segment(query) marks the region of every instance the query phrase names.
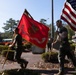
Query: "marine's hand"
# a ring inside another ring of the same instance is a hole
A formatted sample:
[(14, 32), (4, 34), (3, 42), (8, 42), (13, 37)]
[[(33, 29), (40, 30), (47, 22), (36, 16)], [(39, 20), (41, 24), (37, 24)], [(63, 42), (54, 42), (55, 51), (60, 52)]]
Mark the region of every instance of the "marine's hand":
[(52, 43), (51, 45), (53, 48), (54, 44), (54, 43)]
[(56, 31), (57, 36), (59, 33), (59, 31)]
[(13, 45), (9, 45), (9, 48), (13, 47), (11, 46)]

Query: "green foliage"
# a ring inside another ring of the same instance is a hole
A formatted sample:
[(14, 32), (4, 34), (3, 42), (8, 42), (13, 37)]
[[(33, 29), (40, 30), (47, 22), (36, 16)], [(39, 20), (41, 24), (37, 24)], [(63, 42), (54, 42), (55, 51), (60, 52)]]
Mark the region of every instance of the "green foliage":
[(75, 49), (76, 43), (75, 43), (71, 40), (69, 40), (70, 45), (72, 50), (74, 51)]
[(58, 60), (57, 55), (58, 57), (58, 53), (56, 52), (45, 52), (47, 53), (43, 53), (41, 57), (42, 57), (42, 58), (45, 62), (50, 61), (57, 61)]
[(69, 25), (66, 25), (66, 27), (68, 30), (68, 38), (71, 39), (72, 39), (72, 37), (75, 33), (76, 32), (72, 30)]
[(3, 37), (7, 38), (11, 38), (12, 37), (14, 28), (16, 28), (19, 22), (19, 20), (17, 20), (17, 21), (11, 18), (7, 21), (5, 21), (7, 22), (3, 24), (6, 26), (2, 27), (3, 28), (5, 32), (3, 36)]
[(8, 46), (2, 45), (0, 45), (0, 55), (3, 55), (1, 56), (6, 57), (7, 51), (8, 53), (7, 59), (9, 60), (12, 60), (14, 57), (14, 50), (10, 50)]
[(71, 44), (75, 43), (71, 40), (69, 40), (69, 43)]
[(32, 45), (29, 43), (25, 44), (24, 43), (24, 48), (29, 49), (30, 49)]
[(12, 32), (15, 27), (17, 27), (17, 25), (19, 21), (13, 20), (15, 19), (10, 18), (8, 21), (7, 20), (5, 24), (4, 22), (5, 27), (2, 28), (6, 31)]
[(31, 45), (25, 45), (24, 48), (26, 49), (30, 49), (31, 47)]
[(13, 69), (11, 70), (6, 70), (2, 72), (0, 72), (0, 75), (2, 75), (3, 72), (3, 75), (39, 75), (41, 74), (32, 70), (24, 69), (20, 69), (21, 70), (17, 71), (19, 69)]
[(40, 23), (45, 24), (43, 25), (47, 25), (46, 22), (48, 20), (44, 19), (40, 19)]
[(3, 50), (8, 50), (8, 46), (2, 45), (0, 45), (0, 55)]
[(72, 50), (76, 50), (75, 49), (76, 44), (74, 43), (72, 43), (71, 46)]
[[(7, 56), (7, 60), (9, 60), (13, 61), (14, 59), (14, 55), (15, 51), (13, 50), (3, 50), (2, 52), (2, 56), (5, 57)], [(8, 52), (8, 56), (7, 54)]]

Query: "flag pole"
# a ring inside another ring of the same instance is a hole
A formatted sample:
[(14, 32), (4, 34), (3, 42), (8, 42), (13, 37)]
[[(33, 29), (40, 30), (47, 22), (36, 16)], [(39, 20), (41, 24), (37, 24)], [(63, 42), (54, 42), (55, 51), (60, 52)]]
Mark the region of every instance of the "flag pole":
[(29, 16), (29, 17), (33, 19), (33, 18), (27, 10), (26, 8), (24, 12), (24, 13)]
[(51, 31), (51, 38), (54, 38), (54, 13), (53, 15), (54, 11), (53, 8), (54, 10), (53, 5), (53, 1), (55, 0), (51, 0), (51, 2), (52, 8), (51, 6), (52, 10), (51, 13), (52, 11), (52, 20)]

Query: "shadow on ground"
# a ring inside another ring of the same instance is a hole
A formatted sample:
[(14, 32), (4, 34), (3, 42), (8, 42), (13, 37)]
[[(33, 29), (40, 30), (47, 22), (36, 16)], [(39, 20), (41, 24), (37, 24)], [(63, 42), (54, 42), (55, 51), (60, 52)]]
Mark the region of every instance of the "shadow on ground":
[[(12, 70), (7, 70), (0, 72), (0, 75), (55, 75), (53, 74), (58, 73), (58, 70), (54, 69), (55, 70), (47, 70), (35, 69), (10, 69)], [(74, 68), (65, 68), (65, 75), (70, 75), (68, 74), (75, 75), (76, 75), (76, 70), (75, 72)]]
[[(50, 75), (55, 75), (53, 74), (58, 73), (58, 70), (56, 69), (48, 70), (44, 70), (34, 69), (36, 70), (31, 69), (29, 70), (36, 72), (41, 74), (39, 75), (43, 74)], [(65, 68), (65, 75), (68, 74), (76, 75), (76, 70), (75, 72), (74, 68)]]

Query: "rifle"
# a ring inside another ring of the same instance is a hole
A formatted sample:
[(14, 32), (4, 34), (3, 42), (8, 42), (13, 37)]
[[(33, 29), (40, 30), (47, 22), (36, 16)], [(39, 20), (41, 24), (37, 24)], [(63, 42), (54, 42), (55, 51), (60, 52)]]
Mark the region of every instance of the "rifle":
[(10, 50), (10, 48), (7, 49), (9, 50), (4, 50), (7, 52), (5, 57), (4, 64), (3, 62), (2, 68), (3, 68), (5, 64), (7, 59), (9, 60), (8, 57), (9, 52), (14, 52), (15, 55), (15, 51), (14, 50)]
[(2, 67), (3, 68), (6, 62), (8, 56), (9, 50), (9, 49), (8, 47), (8, 51), (7, 51), (5, 59), (3, 64)]

